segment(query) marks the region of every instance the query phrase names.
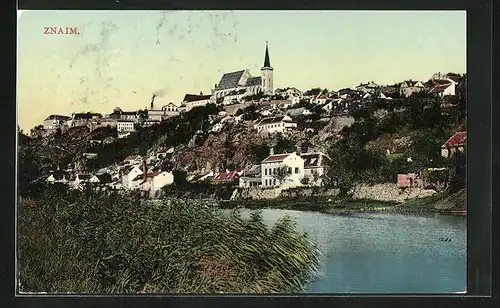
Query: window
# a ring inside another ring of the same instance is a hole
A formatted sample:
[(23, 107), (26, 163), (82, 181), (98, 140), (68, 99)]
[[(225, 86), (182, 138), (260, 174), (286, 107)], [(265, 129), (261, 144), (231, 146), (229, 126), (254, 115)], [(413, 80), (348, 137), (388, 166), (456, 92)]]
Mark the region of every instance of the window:
[(265, 173), (266, 176), (267, 174), (267, 169), (264, 169)]
[(276, 179), (273, 180), (273, 185), (276, 186)]
[(295, 169), (295, 173), (298, 174), (299, 173), (299, 169), (297, 166)]
[(292, 173), (292, 169), (290, 166), (288, 169), (288, 173), (291, 174)]
[(268, 180), (266, 178), (265, 182), (265, 186), (268, 186)]

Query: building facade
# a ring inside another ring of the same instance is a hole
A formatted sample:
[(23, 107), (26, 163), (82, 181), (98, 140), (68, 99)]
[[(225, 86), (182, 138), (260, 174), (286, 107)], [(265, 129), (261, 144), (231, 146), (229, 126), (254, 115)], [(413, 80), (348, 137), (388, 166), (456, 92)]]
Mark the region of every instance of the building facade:
[[(304, 159), (295, 153), (286, 153), (284, 154), (272, 154), (262, 161), (261, 166), (261, 187), (265, 188), (280, 187), (287, 188), (301, 186), (301, 181), (304, 176)], [(286, 172), (286, 175), (285, 175), (281, 172)]]
[(259, 133), (283, 133), (289, 130), (296, 128), (297, 124), (291, 117), (287, 116), (282, 116), (276, 117), (265, 118), (259, 121), (254, 127)]

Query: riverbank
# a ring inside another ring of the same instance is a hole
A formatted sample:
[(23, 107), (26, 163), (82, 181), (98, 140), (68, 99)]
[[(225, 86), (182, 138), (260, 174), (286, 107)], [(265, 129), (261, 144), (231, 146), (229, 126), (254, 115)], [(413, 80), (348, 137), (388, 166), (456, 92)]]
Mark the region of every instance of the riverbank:
[(443, 204), (449, 204), (455, 202), (454, 198), (459, 196), (463, 200), (462, 191), (454, 194), (449, 194), (445, 192), (419, 198), (414, 198), (403, 202), (385, 201), (366, 199), (315, 197), (287, 198), (280, 198), (268, 200), (248, 200), (220, 201), (218, 205), (222, 208), (231, 209), (240, 207), (250, 209), (282, 209), (304, 211), (309, 211), (335, 214), (368, 212), (417, 213), (442, 213), (445, 209), (448, 210), (454, 208), (451, 206), (443, 206)]

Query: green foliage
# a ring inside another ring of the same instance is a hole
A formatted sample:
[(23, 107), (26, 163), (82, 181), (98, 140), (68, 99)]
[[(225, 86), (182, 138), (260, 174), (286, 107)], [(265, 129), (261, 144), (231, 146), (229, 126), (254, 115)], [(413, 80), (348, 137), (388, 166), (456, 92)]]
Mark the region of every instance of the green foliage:
[(237, 113), (236, 111), (236, 116), (243, 114), (243, 120), (249, 121), (253, 121), (259, 118), (261, 116), (260, 115), (257, 110), (258, 110), (258, 105), (254, 104), (255, 105), (251, 105), (242, 109), (238, 109)]
[(37, 199), (21, 199), (19, 206), (19, 259), (21, 292), (134, 293), (142, 292), (155, 293), (288, 293), (300, 291), (318, 264), (318, 251), (305, 235), (298, 232), (292, 220), (286, 218), (276, 223), (272, 229), (267, 229), (259, 213), (254, 214), (248, 219), (244, 219), (236, 212), (226, 216), (207, 203), (172, 199), (155, 202), (142, 201), (137, 196), (97, 192), (91, 190), (77, 191), (66, 191), (51, 185), (39, 194)]

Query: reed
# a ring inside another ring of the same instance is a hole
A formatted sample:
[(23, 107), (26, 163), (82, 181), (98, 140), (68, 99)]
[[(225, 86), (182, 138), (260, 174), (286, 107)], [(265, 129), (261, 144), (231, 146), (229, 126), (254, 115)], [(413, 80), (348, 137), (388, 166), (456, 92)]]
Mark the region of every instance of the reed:
[(135, 196), (115, 193), (96, 192), (90, 189), (82, 192), (50, 188), (35, 198), (22, 198), (18, 207), (20, 292), (78, 293), (297, 293), (311, 277), (318, 265), (318, 250), (305, 234), (298, 232), (293, 221), (288, 218), (280, 220), (271, 228), (266, 227), (259, 211), (246, 220), (236, 211), (229, 215), (224, 215), (212, 204), (206, 201), (167, 199), (156, 202), (141, 200)]

